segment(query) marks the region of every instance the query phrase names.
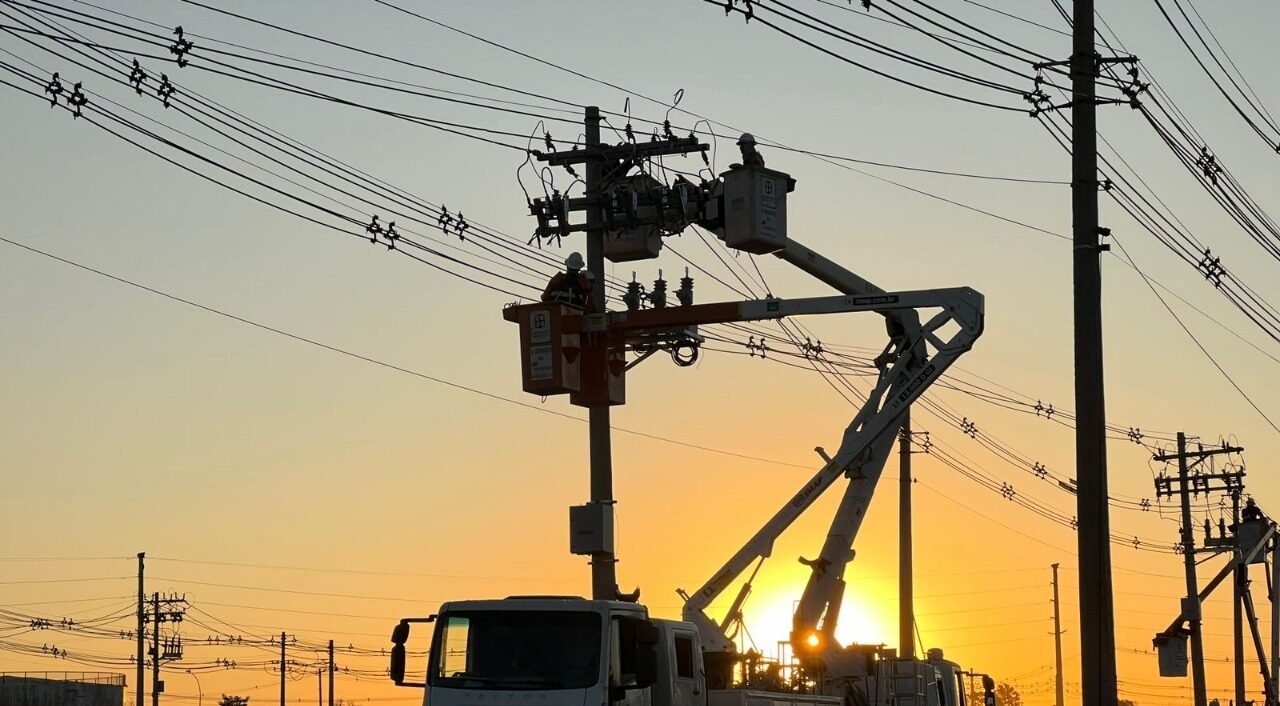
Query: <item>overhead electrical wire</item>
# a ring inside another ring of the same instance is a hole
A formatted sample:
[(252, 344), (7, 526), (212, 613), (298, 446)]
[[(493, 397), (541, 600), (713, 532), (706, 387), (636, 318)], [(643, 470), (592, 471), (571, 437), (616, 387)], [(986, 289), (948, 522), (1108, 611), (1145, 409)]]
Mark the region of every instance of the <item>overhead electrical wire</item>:
[[(1175, 5), (1206, 51), (1241, 95), (1243, 102), (1253, 109), (1255, 115), (1250, 115), (1214, 74), (1191, 44), (1173, 18), (1168, 12), (1161, 0), (1154, 0), (1155, 4), (1175, 34), (1219, 92), (1254, 133), (1275, 152), (1280, 153), (1280, 129), (1265, 110), (1261, 108), (1243, 91), (1223, 65), (1184, 10), (1179, 0), (1174, 0)], [(1263, 123), (1271, 132), (1263, 129), (1259, 122)]]
[[(757, 15), (750, 17), (756, 22), (837, 60), (881, 77), (937, 96), (972, 105), (1005, 111), (1024, 112), (1022, 108), (966, 96), (933, 87), (880, 70), (816, 43)], [(702, 0), (702, 2), (724, 8), (723, 0)], [(748, 11), (734, 6), (733, 10), (744, 16), (748, 16)], [(822, 33), (827, 34), (833, 34), (828, 30)], [(1012, 93), (1019, 93), (1015, 88)], [(801, 22), (802, 25), (811, 26)]]

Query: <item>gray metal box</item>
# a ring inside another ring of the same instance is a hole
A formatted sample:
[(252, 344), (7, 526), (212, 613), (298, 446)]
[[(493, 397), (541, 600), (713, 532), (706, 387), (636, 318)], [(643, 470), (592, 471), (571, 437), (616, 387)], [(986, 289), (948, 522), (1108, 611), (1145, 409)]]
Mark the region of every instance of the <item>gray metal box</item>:
[(587, 555), (604, 552), (612, 552), (614, 547), (614, 527), (612, 506), (600, 503), (589, 504), (570, 507), (570, 552), (576, 555)]
[(756, 254), (768, 254), (784, 248), (787, 241), (787, 221), (786, 198), (792, 182), (788, 174), (762, 167), (738, 166), (722, 174), (723, 185), (725, 242), (730, 247)]
[(1188, 634), (1183, 631), (1177, 631), (1173, 633), (1162, 633), (1156, 636), (1154, 643), (1158, 653), (1159, 673), (1161, 677), (1186, 677), (1188, 672)]
[(662, 247), (661, 231), (655, 225), (643, 225), (632, 229), (609, 231), (605, 233), (603, 251), (605, 258), (616, 263), (627, 262), (658, 257)]

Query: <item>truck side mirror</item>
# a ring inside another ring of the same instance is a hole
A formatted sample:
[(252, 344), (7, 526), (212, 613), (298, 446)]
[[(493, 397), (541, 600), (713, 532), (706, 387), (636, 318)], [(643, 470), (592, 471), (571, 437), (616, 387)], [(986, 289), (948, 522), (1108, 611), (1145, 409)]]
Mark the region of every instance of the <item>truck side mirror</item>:
[(397, 644), (392, 647), (390, 655), (390, 660), (389, 673), (392, 680), (397, 686), (402, 686), (404, 682), (404, 678), (406, 667), (406, 647), (402, 644)]
[(391, 639), (393, 646), (390, 653), (389, 675), (395, 686), (420, 687), (425, 687), (425, 683), (408, 683), (404, 681), (406, 669), (407, 655), (405, 644), (410, 636), (410, 623), (432, 623), (437, 617), (433, 615), (425, 618), (403, 618), (393, 629)]

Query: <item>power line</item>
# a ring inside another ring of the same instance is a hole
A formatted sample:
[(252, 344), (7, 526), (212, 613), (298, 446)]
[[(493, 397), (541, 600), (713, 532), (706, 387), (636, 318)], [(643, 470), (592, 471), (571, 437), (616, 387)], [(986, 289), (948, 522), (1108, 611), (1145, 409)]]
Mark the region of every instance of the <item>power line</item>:
[[(380, 360), (265, 324), (141, 284), (1, 236), (0, 241), (7, 244), (128, 286), (255, 328), (383, 368), (522, 408), (579, 422), (587, 422), (584, 418), (509, 398)], [(674, 445), (740, 459), (781, 466), (810, 470), (812, 466), (734, 452), (641, 431), (614, 426), (615, 431)]]

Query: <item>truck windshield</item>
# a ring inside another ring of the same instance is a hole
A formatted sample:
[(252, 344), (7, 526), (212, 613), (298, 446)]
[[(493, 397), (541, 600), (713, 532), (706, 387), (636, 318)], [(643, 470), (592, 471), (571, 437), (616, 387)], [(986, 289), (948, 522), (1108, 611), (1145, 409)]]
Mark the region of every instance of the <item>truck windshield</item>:
[(588, 688), (599, 681), (601, 643), (601, 617), (594, 613), (575, 611), (472, 611), (447, 613), (439, 619), (435, 642), (432, 647), (429, 683), (436, 687), (472, 689), (546, 690)]

